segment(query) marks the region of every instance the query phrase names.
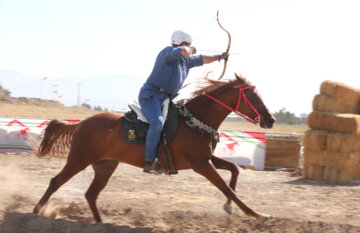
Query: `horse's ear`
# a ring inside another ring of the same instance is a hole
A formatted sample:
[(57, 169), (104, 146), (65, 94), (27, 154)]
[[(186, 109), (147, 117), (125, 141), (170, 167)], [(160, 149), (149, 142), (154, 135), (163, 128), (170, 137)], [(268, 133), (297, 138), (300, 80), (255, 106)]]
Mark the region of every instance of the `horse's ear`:
[(240, 84), (244, 84), (245, 83), (245, 79), (240, 75), (237, 75), (235, 72), (235, 76), (238, 81)]

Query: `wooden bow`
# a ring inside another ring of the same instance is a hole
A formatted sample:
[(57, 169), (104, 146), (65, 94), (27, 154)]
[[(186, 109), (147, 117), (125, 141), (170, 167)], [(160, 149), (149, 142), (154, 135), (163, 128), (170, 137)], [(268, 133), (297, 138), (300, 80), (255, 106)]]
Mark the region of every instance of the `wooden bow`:
[[(220, 24), (219, 17), (219, 11), (217, 11), (217, 20), (218, 24), (222, 30), (223, 30), (227, 33), (228, 37), (228, 43), (226, 52), (228, 53), (230, 49), (231, 45), (231, 36), (229, 32)], [(218, 79), (219, 81), (224, 75), (226, 70), (228, 58), (224, 59), (224, 66), (223, 71), (221, 75)]]

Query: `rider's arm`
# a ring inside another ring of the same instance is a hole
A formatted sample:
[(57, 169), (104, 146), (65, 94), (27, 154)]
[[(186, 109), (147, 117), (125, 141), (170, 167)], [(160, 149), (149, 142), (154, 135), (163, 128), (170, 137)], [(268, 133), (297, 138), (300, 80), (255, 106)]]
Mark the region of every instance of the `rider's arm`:
[(190, 57), (188, 56), (196, 54), (196, 48), (194, 47), (182, 46), (178, 46), (180, 47), (174, 48), (168, 52), (165, 59), (166, 63), (171, 64), (175, 63), (178, 59)]
[[(230, 55), (226, 52), (223, 53), (218, 55), (213, 55), (211, 56), (207, 55), (203, 55), (203, 64), (206, 64), (211, 63), (215, 61), (219, 61), (223, 59), (228, 59), (226, 58)], [(191, 55), (196, 54), (196, 49), (197, 48), (193, 47), (182, 46), (182, 49), (181, 54), (185, 57), (187, 57)]]
[(210, 56), (206, 55), (203, 55), (204, 62), (202, 63), (206, 64), (211, 63), (215, 61), (219, 61), (223, 59), (226, 59), (229, 55), (229, 54), (225, 52), (220, 55), (214, 55)]

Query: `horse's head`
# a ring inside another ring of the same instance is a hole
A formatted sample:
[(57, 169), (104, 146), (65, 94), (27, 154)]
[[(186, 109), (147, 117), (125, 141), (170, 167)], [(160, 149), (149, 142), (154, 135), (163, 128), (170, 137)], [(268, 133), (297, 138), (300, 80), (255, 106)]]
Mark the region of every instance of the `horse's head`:
[[(259, 123), (261, 127), (267, 129), (271, 128), (275, 122), (275, 118), (265, 105), (260, 95), (254, 86), (250, 85), (249, 83), (243, 76), (235, 74), (237, 80), (239, 84), (239, 97), (237, 105), (235, 109), (241, 113), (249, 118), (249, 120), (255, 123)], [(241, 108), (237, 109), (241, 103)]]

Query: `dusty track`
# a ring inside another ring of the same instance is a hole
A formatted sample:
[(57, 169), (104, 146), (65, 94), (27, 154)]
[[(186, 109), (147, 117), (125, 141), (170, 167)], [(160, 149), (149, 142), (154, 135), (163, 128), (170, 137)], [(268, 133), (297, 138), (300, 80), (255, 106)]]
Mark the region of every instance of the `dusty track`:
[[(54, 194), (47, 209), (49, 216), (56, 214), (56, 219), (34, 215), (32, 209), (46, 189), (50, 179), (58, 173), (65, 163), (64, 159), (41, 159), (29, 154), (0, 154), (0, 232), (55, 233), (135, 232), (272, 232), (360, 232), (360, 181), (344, 187), (309, 181), (298, 177), (291, 177), (287, 172), (259, 172), (241, 169), (236, 192), (243, 201), (256, 211), (270, 214), (274, 217), (263, 226), (257, 225), (254, 220), (245, 217), (239, 209), (231, 216), (221, 210), (226, 198), (205, 179), (192, 171), (180, 171), (179, 175), (171, 177), (165, 176), (155, 176), (143, 174), (141, 170), (121, 163), (105, 189), (99, 196), (98, 205), (105, 224), (94, 224), (91, 213), (84, 198), (84, 194), (90, 183), (93, 175), (92, 169), (89, 168), (77, 175)], [(222, 176), (228, 181), (230, 176), (229, 172), (221, 171)]]

